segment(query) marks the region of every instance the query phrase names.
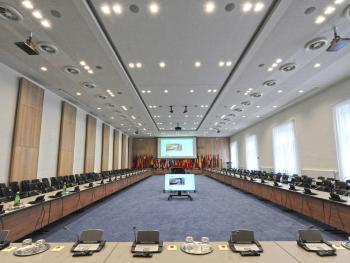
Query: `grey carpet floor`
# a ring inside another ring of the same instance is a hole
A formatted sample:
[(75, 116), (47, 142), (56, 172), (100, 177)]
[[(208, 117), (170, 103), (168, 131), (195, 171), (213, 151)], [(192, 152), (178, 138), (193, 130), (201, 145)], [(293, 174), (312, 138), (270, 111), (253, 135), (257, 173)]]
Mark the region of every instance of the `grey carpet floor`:
[[(297, 229), (304, 229), (312, 225), (322, 230), (325, 226), (295, 213), (283, 211), (280, 207), (265, 201), (260, 200), (253, 196), (223, 184), (205, 176), (199, 175), (196, 179), (196, 193), (192, 194), (194, 200), (177, 200), (167, 201), (168, 194), (162, 192), (164, 181), (164, 176), (153, 176), (123, 191), (87, 208), (82, 212), (74, 214), (47, 228), (47, 232), (33, 234), (35, 239), (44, 238), (51, 242), (67, 242), (75, 240), (75, 236), (62, 228), (66, 226), (76, 232), (89, 228), (97, 228), (104, 229), (104, 238), (108, 241), (133, 241), (132, 227), (135, 226), (139, 229), (156, 229), (160, 231), (162, 240), (171, 241), (183, 241), (186, 236), (192, 236), (197, 240), (206, 235), (213, 241), (221, 241), (228, 240), (230, 231), (236, 229), (250, 229), (255, 231), (255, 235), (258, 240), (297, 240)], [(323, 235), (326, 240), (339, 240), (344, 239), (346, 235), (323, 231)]]

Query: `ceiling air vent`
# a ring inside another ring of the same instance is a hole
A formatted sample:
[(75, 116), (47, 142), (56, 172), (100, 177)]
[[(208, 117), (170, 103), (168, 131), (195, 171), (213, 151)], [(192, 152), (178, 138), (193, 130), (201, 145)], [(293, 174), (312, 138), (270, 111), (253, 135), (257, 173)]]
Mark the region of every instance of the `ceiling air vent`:
[(16, 9), (13, 7), (7, 4), (1, 2), (0, 5), (0, 17), (1, 17), (8, 21), (17, 22), (21, 21), (23, 18), (22, 14)]
[(237, 107), (233, 109), (235, 110), (234, 111), (238, 112), (242, 112), (243, 111), (242, 108)]
[(115, 110), (116, 113), (121, 114), (122, 112), (118, 110)]
[(109, 103), (104, 104), (108, 107), (112, 108), (116, 107), (114, 106), (116, 105)]
[(269, 86), (267, 87), (273, 86), (277, 84), (277, 81), (275, 80), (268, 80), (264, 82), (263, 81), (263, 86)]
[(98, 95), (97, 94), (97, 98), (102, 99), (100, 100), (105, 100), (107, 97), (104, 95), (100, 95), (102, 94)]
[(77, 68), (73, 66), (65, 66), (64, 69), (65, 72), (75, 75), (78, 75), (80, 72), (81, 71)]
[(235, 117), (236, 115), (232, 113), (228, 114), (228, 116)]
[(95, 84), (91, 82), (83, 82), (81, 85), (85, 88), (92, 89), (96, 88), (96, 84)]
[(317, 50), (323, 47), (328, 43), (327, 39), (323, 37), (319, 37), (312, 40), (307, 43), (306, 43), (304, 48), (308, 51), (312, 51)]
[(244, 101), (240, 103), (243, 104), (241, 105), (247, 106), (251, 105), (251, 102), (249, 101)]
[(263, 95), (259, 92), (253, 92), (255, 93), (251, 93), (250, 96), (250, 97), (257, 98), (261, 97)]
[(38, 49), (39, 47), (40, 51), (50, 54), (56, 54), (58, 52), (58, 48), (52, 44), (44, 42), (39, 42), (38, 45)]
[(296, 66), (296, 64), (294, 63), (289, 63), (282, 65), (279, 69), (281, 70), (279, 71), (288, 72), (295, 70)]

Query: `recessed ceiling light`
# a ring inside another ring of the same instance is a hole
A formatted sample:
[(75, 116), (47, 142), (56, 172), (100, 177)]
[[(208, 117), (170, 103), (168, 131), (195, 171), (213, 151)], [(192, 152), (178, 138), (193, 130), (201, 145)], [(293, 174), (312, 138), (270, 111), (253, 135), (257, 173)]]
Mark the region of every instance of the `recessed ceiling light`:
[(237, 106), (235, 104), (230, 107), (231, 110), (235, 107)]
[(208, 105), (205, 105), (205, 108), (208, 108)]
[(32, 14), (35, 18), (40, 19), (44, 18), (43, 17), (40, 11), (36, 10), (32, 12)]
[(144, 90), (141, 91), (143, 94), (147, 92)]
[(137, 62), (136, 65), (137, 68), (142, 68), (142, 63), (141, 62)]
[(334, 12), (336, 8), (333, 6), (327, 6), (324, 12), (325, 15), (329, 15), (333, 13)]
[(93, 74), (94, 72), (94, 71), (90, 69), (91, 70), (88, 70), (89, 75), (90, 74)]
[(109, 5), (105, 4), (101, 6), (101, 10), (104, 14), (109, 15), (111, 12)]
[(297, 91), (300, 93), (301, 93), (305, 92), (302, 90)]
[(277, 63), (273, 63), (272, 66), (274, 68), (278, 66), (278, 64)]
[(51, 28), (51, 24), (50, 21), (45, 19), (46, 20), (42, 20), (41, 23), (41, 25), (46, 28)]
[(99, 108), (98, 106), (97, 110), (101, 110), (100, 106)]
[(151, 92), (151, 90), (147, 90), (147, 93), (150, 94)]
[(80, 61), (80, 65), (82, 66), (86, 66), (86, 62), (84, 61)]
[(335, 0), (334, 3), (336, 4), (340, 4), (344, 2), (344, 0)]
[(242, 118), (246, 118), (245, 114), (244, 116), (243, 114)]
[(276, 59), (276, 63), (281, 63), (283, 60), (281, 58), (277, 58), (279, 59)]
[(119, 125), (124, 126), (124, 124), (122, 123)]
[(247, 2), (243, 4), (242, 11), (244, 12), (248, 12), (252, 9), (253, 5), (251, 2)]
[(316, 63), (314, 66), (314, 68), (317, 68), (321, 66), (321, 64), (320, 63)]
[(212, 13), (214, 12), (216, 7), (214, 2), (210, 1), (206, 3), (205, 3), (204, 7), (204, 11), (207, 13)]
[(132, 68), (136, 67), (135, 66), (135, 64), (133, 63), (129, 63), (129, 67)]
[(44, 67), (39, 68), (43, 71), (46, 72), (47, 70), (47, 68), (43, 66)]
[(90, 68), (87, 64), (86, 66), (85, 64), (84, 69), (89, 70)]
[(137, 124), (140, 126), (142, 126), (142, 124), (140, 123)]
[(127, 111), (128, 110), (126, 106), (124, 105), (122, 105), (121, 108), (125, 111)]
[(186, 115), (184, 116), (187, 118), (190, 116)]
[(223, 115), (219, 118), (223, 119), (227, 116), (225, 115)]
[(33, 9), (33, 5), (31, 1), (29, 1), (25, 0), (27, 1), (22, 1), (22, 5), (26, 8), (29, 9)]
[(225, 64), (225, 62), (223, 61), (221, 61), (218, 63), (219, 67), (223, 67)]
[(268, 67), (268, 70), (269, 72), (274, 70), (273, 69), (271, 66), (269, 69)]
[(259, 2), (255, 4), (254, 10), (255, 12), (259, 12), (263, 10), (264, 6), (265, 5), (261, 2)]
[(260, 108), (262, 106), (258, 105), (257, 104), (256, 108)]
[(200, 67), (201, 66), (201, 62), (200, 61), (196, 61), (195, 63), (195, 67)]
[(131, 115), (131, 118), (134, 120), (137, 118), (133, 115)]
[(81, 93), (79, 92), (76, 93), (77, 96), (81, 96)]
[(323, 16), (319, 16), (315, 19), (315, 23), (318, 24), (324, 23), (323, 22), (327, 19)]
[(256, 118), (260, 118), (259, 114), (258, 116), (257, 114)]
[(281, 93), (283, 92), (283, 90), (279, 90), (276, 92)]
[(218, 91), (215, 89), (212, 91), (215, 93)]
[(113, 8), (114, 13), (118, 15), (121, 14), (122, 14), (123, 10), (122, 5), (118, 3), (117, 3), (115, 4), (114, 4), (112, 8)]
[(194, 93), (194, 90), (192, 89), (191, 88), (190, 93)]
[(165, 68), (166, 64), (165, 62), (160, 62), (159, 65), (161, 68)]
[(227, 61), (226, 64), (227, 67), (230, 67), (232, 65), (232, 61)]
[(213, 91), (210, 89), (209, 88), (207, 92), (210, 93)]
[(156, 3), (152, 3), (149, 5), (149, 9), (150, 13), (155, 14), (157, 14), (159, 11), (159, 5)]
[(171, 115), (168, 115), (168, 118), (171, 118)]
[(274, 105), (273, 108), (277, 108), (277, 105)]

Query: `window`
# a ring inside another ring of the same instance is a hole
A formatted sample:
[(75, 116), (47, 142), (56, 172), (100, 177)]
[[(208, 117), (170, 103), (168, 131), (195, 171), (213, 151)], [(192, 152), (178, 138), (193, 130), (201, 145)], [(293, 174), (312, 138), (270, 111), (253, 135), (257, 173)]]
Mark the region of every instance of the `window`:
[(235, 142), (231, 142), (230, 146), (231, 162), (231, 168), (239, 168), (238, 157), (238, 146), (237, 141), (233, 141)]
[(338, 161), (339, 171), (339, 175), (341, 180), (350, 180), (350, 122), (350, 101), (346, 101), (345, 103), (342, 103), (336, 106), (335, 111), (335, 118), (337, 149)]
[(297, 156), (296, 147), (296, 143), (294, 133), (294, 123), (291, 121), (278, 126), (273, 129), (273, 146), (274, 162), (274, 166), (275, 172), (290, 174), (298, 174)]
[(257, 170), (259, 169), (258, 158), (257, 142), (257, 138), (256, 135), (252, 135), (248, 137), (247, 136), (245, 140), (246, 148), (246, 168), (249, 170)]

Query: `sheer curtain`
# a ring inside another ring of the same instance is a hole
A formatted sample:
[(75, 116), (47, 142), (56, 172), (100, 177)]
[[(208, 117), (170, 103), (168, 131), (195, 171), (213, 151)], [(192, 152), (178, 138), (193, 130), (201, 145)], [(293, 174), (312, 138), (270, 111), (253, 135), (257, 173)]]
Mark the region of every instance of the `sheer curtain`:
[(252, 135), (248, 137), (247, 136), (245, 140), (246, 148), (246, 168), (249, 170), (258, 170), (259, 168), (258, 158), (257, 139), (256, 135)]
[(297, 154), (296, 149), (296, 144), (294, 132), (294, 125), (292, 121), (278, 126), (273, 129), (273, 146), (274, 162), (274, 166), (275, 172), (287, 173), (288, 174), (298, 174)]
[(235, 142), (231, 142), (230, 146), (231, 162), (231, 168), (237, 168), (239, 167), (238, 158), (238, 145), (237, 141), (233, 141)]
[(350, 101), (346, 101), (345, 103), (342, 103), (336, 106), (335, 111), (336, 132), (337, 144), (337, 150), (339, 170), (340, 180), (350, 180)]

